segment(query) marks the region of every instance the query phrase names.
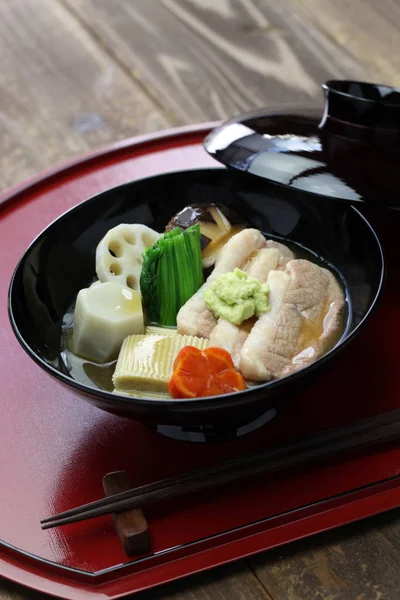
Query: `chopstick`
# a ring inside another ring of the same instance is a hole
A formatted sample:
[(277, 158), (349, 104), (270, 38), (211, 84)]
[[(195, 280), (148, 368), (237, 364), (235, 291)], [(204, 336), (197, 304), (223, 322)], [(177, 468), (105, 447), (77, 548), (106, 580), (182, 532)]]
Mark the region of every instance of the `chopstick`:
[(280, 469), (295, 467), (313, 460), (326, 458), (340, 452), (344, 452), (385, 442), (393, 441), (400, 437), (400, 408), (389, 412), (340, 427), (327, 430), (321, 434), (286, 446), (280, 447), (222, 462), (215, 465), (145, 485), (56, 514), (40, 521), (43, 530), (108, 514), (145, 506), (163, 500), (184, 496), (259, 475), (267, 474)]
[[(203, 476), (212, 475), (215, 471), (222, 463), (220, 463), (216, 466), (202, 469), (169, 478), (141, 486), (104, 498), (84, 504), (41, 520), (41, 524), (46, 524), (62, 517), (71, 516), (86, 512), (86, 510), (115, 504), (115, 502), (135, 498), (147, 493), (175, 484), (180, 484), (193, 478), (199, 477), (200, 472)], [(225, 466), (231, 465), (233, 469), (242, 459), (234, 459), (223, 463)]]

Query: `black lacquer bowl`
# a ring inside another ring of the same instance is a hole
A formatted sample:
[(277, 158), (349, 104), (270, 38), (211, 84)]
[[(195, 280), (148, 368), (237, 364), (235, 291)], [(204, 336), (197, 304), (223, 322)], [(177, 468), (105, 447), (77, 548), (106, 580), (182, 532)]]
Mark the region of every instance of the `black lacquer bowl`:
[[(107, 191), (79, 205), (56, 220), (33, 241), (16, 268), (9, 290), (9, 315), (14, 332), (25, 350), (38, 365), (62, 383), (72, 387), (87, 401), (104, 410), (126, 417), (139, 420), (167, 434), (191, 440), (207, 440), (227, 438), (250, 431), (269, 419), (285, 397), (311, 381), (325, 364), (334, 368), (332, 360), (365, 324), (381, 292), (384, 272), (384, 261), (380, 244), (374, 231), (359, 211), (350, 205), (332, 201), (316, 202), (301, 191), (291, 190), (244, 174), (223, 169), (208, 169), (177, 172), (132, 182)], [(312, 365), (293, 375), (234, 394), (215, 397), (183, 400), (168, 400), (129, 398), (86, 386), (72, 378), (61, 357), (62, 317), (78, 292), (95, 278), (95, 247), (108, 230), (120, 223), (142, 223), (162, 232), (171, 216), (188, 204), (211, 201), (224, 204), (245, 217), (252, 226), (262, 230), (267, 236), (300, 244), (315, 253), (335, 271), (346, 289), (348, 314), (347, 326), (342, 338), (332, 350)]]

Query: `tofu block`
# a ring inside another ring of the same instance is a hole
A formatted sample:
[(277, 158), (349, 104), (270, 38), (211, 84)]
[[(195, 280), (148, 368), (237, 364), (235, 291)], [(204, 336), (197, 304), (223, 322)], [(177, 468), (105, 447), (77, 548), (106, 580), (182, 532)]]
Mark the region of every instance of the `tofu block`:
[(74, 315), (73, 338), (72, 350), (76, 355), (91, 361), (102, 363), (108, 362), (117, 358), (123, 341), (128, 335), (144, 333), (144, 324), (141, 297), (139, 293), (118, 283), (107, 282), (94, 285), (89, 288), (80, 290), (77, 298)]

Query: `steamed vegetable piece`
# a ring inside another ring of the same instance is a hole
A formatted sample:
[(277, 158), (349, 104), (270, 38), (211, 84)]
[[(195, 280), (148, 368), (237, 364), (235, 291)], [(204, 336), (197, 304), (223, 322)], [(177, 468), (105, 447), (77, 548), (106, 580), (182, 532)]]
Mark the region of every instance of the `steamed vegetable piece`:
[(140, 292), (139, 280), (141, 272), (142, 254), (146, 249), (152, 246), (160, 237), (159, 233), (144, 225), (138, 224), (121, 224), (109, 230), (102, 240), (99, 243), (96, 250), (96, 272), (98, 277), (101, 282), (117, 282), (130, 288)]
[(185, 346), (190, 345), (200, 349), (206, 348), (209, 344), (208, 340), (191, 336), (173, 335), (136, 335), (130, 336), (125, 339), (120, 352), (113, 378), (113, 382), (117, 392), (130, 392), (134, 394), (135, 390), (142, 391), (147, 391), (152, 393), (168, 391), (168, 382), (172, 375), (174, 361), (180, 350)]
[(202, 351), (192, 346), (186, 346), (179, 353), (174, 362), (174, 370), (168, 386), (171, 396), (175, 398), (188, 398), (212, 396), (240, 391), (246, 389), (246, 383), (243, 377), (234, 367), (230, 354), (225, 349), (210, 347)]
[(178, 228), (166, 233), (150, 248), (144, 252), (140, 284), (143, 301), (147, 311), (149, 320), (153, 323), (161, 325), (176, 326), (176, 315), (183, 304), (200, 288), (204, 281), (202, 270), (200, 244), (200, 230), (198, 225), (194, 225), (183, 232)]
[(77, 298), (74, 315), (73, 338), (73, 352), (78, 356), (99, 363), (103, 363), (117, 358), (122, 343), (126, 336), (144, 332), (142, 305), (140, 295), (135, 291), (116, 283), (109, 282), (105, 283), (96, 283), (89, 288), (80, 290)]
[(207, 268), (213, 266), (223, 245), (234, 235), (247, 227), (247, 223), (235, 213), (223, 205), (216, 206), (215, 204), (194, 204), (185, 208), (174, 216), (169, 222), (166, 228), (166, 232), (178, 227), (182, 230), (185, 230), (194, 224), (199, 224), (201, 236), (201, 241), (203, 268)]

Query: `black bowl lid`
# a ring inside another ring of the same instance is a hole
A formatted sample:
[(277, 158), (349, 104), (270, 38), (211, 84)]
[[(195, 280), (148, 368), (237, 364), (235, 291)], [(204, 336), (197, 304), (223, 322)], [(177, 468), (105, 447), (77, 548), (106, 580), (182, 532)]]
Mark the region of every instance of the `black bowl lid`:
[(311, 111), (284, 113), (267, 113), (265, 109), (237, 117), (223, 124), (211, 132), (204, 141), (205, 148), (210, 155), (226, 166), (258, 176), (278, 184), (313, 194), (321, 198), (329, 198), (353, 203), (368, 202), (400, 210), (400, 89), (369, 83), (346, 81), (329, 81), (322, 86), (325, 94), (325, 108), (322, 117)]

